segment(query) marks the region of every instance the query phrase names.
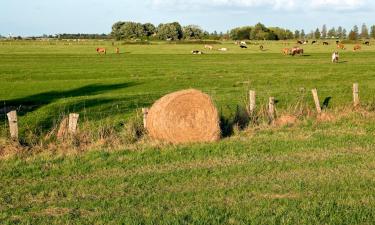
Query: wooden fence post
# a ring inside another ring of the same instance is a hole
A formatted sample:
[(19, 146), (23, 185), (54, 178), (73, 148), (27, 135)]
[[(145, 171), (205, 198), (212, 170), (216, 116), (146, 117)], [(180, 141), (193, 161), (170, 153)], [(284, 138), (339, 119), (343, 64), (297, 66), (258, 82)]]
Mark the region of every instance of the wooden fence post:
[(75, 134), (77, 130), (77, 129), (79, 114), (74, 113), (70, 113), (72, 114), (69, 114), (69, 118), (68, 133), (71, 134)]
[(312, 89), (312, 93), (314, 100), (317, 112), (319, 115), (322, 111), (322, 109), (320, 105), (318, 94), (317, 89)]
[(270, 97), (269, 100), (269, 102), (268, 111), (271, 124), (274, 120), (275, 118), (275, 99), (274, 97)]
[(256, 107), (256, 92), (252, 90), (250, 90), (249, 93), (249, 111), (250, 115), (253, 115), (255, 111)]
[(359, 95), (359, 85), (358, 83), (354, 83), (353, 86), (353, 101), (354, 107), (356, 107), (360, 104)]
[(142, 108), (143, 118), (143, 123), (145, 130), (147, 127), (147, 122), (148, 108)]
[(17, 113), (16, 111), (12, 111), (8, 113), (7, 114), (8, 119), (9, 123), (10, 133), (12, 139), (14, 140), (18, 140), (18, 128)]

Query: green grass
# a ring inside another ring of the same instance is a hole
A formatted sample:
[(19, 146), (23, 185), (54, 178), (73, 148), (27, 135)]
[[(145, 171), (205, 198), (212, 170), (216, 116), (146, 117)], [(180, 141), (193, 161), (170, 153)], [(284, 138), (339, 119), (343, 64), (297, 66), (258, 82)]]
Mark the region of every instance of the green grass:
[[(110, 120), (114, 125), (126, 124), (137, 108), (151, 105), (156, 99), (169, 92), (190, 87), (200, 89), (211, 95), (219, 109), (233, 112), (238, 104), (243, 105), (248, 89), (257, 89), (258, 105), (266, 105), (269, 95), (279, 99), (277, 106), (279, 112), (291, 110), (301, 96), (300, 88), (305, 87), (308, 104), (314, 109), (309, 90), (317, 87), (321, 98), (332, 97), (328, 111), (338, 117), (332, 121), (319, 122), (308, 117), (295, 126), (277, 127), (262, 126), (250, 128), (217, 143), (174, 146), (166, 145), (141, 144), (118, 151), (96, 149), (84, 153), (68, 154), (45, 152), (33, 155), (21, 154), (0, 161), (0, 223), (9, 224), (120, 224), (370, 224), (375, 220), (375, 147), (374, 112), (363, 113), (346, 111), (345, 116), (339, 116), (337, 109), (351, 104), (351, 87), (353, 82), (360, 82), (361, 102), (367, 107), (375, 101), (375, 46), (365, 47), (362, 52), (341, 51), (341, 64), (330, 64), (330, 56), (335, 46), (305, 46), (306, 57), (281, 56), (280, 50), (285, 46), (280, 42), (264, 43), (266, 51), (262, 52), (255, 45), (244, 51), (229, 42), (219, 46), (230, 48), (226, 54), (214, 51), (204, 55), (189, 55), (190, 50), (202, 49), (202, 45), (121, 45), (122, 55), (96, 56), (95, 47), (106, 46), (111, 49), (110, 43), (96, 42), (67, 45), (62, 42), (45, 43), (31, 42), (0, 42), (0, 100), (5, 107), (19, 107), (21, 135), (37, 130), (47, 133), (65, 112), (79, 112), (88, 123), (95, 124)], [(2, 136), (6, 135), (6, 118), (2, 117)]]

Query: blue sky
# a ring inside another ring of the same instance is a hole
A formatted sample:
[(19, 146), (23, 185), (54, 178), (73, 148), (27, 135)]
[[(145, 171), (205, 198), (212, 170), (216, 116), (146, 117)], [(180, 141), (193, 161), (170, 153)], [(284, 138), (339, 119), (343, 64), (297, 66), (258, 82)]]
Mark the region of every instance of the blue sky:
[(303, 29), (307, 32), (325, 24), (329, 27), (341, 25), (349, 29), (355, 24), (360, 25), (365, 22), (369, 26), (375, 24), (375, 0), (370, 0), (0, 0), (0, 34), (5, 35), (9, 34), (26, 36), (31, 35), (66, 33), (109, 33), (112, 24), (118, 20), (126, 21), (151, 22), (155, 24), (178, 21), (183, 25), (194, 24), (199, 25), (204, 29), (210, 31), (225, 31), (237, 26), (252, 25), (260, 21), (268, 26), (278, 26), (293, 29)]

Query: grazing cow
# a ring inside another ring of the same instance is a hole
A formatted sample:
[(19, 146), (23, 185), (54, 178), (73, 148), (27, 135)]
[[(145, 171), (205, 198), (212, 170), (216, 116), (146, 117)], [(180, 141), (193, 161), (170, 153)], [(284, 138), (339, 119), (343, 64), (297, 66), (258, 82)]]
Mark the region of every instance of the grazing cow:
[(240, 44), (240, 45), (247, 46), (247, 43), (245, 41), (241, 41)]
[(228, 49), (226, 48), (222, 48), (218, 49), (218, 51), (228, 51)]
[(353, 51), (361, 50), (361, 45), (358, 44), (354, 46)]
[(313, 42), (312, 40), (312, 45), (318, 42), (314, 40)]
[(282, 49), (283, 56), (284, 55), (289, 55), (291, 51), (291, 49), (287, 48), (286, 48)]
[(213, 46), (209, 45), (205, 45), (204, 48), (207, 49), (212, 50), (213, 48)]
[(304, 50), (303, 49), (298, 47), (295, 47), (291, 49), (291, 54), (292, 56), (297, 55), (303, 55), (304, 54)]
[(299, 41), (298, 39), (297, 44), (303, 44), (303, 43), (300, 39)]
[(323, 45), (329, 45), (329, 43), (327, 42), (323, 42)]
[(245, 45), (240, 45), (240, 48), (244, 49), (242, 48), (247, 48), (247, 46)]
[(368, 41), (364, 42), (364, 44), (365, 45), (369, 46), (371, 44), (369, 43), (371, 42)]
[(305, 45), (310, 41), (306, 40), (302, 43)]
[(116, 54), (120, 54), (120, 51), (118, 47), (116, 49)]
[(332, 55), (332, 63), (338, 63), (339, 59), (339, 54), (336, 50)]
[(339, 40), (336, 40), (336, 45), (337, 45), (341, 42)]
[(106, 54), (106, 48), (97, 48), (96, 50), (98, 54), (102, 54), (100, 53)]
[(194, 50), (190, 52), (193, 54), (202, 54), (204, 53), (198, 50)]
[(337, 45), (338, 50), (339, 49), (345, 50), (345, 48), (344, 44), (340, 43)]
[(259, 47), (262, 52), (264, 48), (264, 47), (265, 46), (261, 45)]

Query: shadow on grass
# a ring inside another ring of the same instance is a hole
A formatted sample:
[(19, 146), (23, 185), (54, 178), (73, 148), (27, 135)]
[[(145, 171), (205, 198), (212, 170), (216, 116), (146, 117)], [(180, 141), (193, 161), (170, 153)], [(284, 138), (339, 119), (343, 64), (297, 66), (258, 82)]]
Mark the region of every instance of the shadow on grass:
[(99, 84), (93, 84), (70, 90), (64, 91), (51, 91), (37, 94), (28, 96), (27, 97), (10, 100), (0, 100), (1, 103), (3, 103), (3, 107), (0, 108), (0, 115), (4, 114), (12, 110), (17, 110), (18, 114), (21, 116), (38, 109), (43, 106), (48, 105), (52, 103), (61, 99), (76, 97), (85, 96), (90, 96), (100, 94), (104, 92), (131, 87), (139, 84), (132, 82), (116, 84), (107, 84), (103, 85)]
[[(222, 109), (220, 111), (220, 126), (223, 139), (224, 138), (232, 136), (234, 133), (234, 129), (236, 125), (240, 130), (241, 130), (247, 127), (250, 121), (250, 117), (248, 112), (245, 108), (238, 105), (237, 104), (235, 114), (231, 113), (229, 114), (223, 111), (226, 111)], [(230, 111), (229, 107), (227, 107), (228, 111)]]

